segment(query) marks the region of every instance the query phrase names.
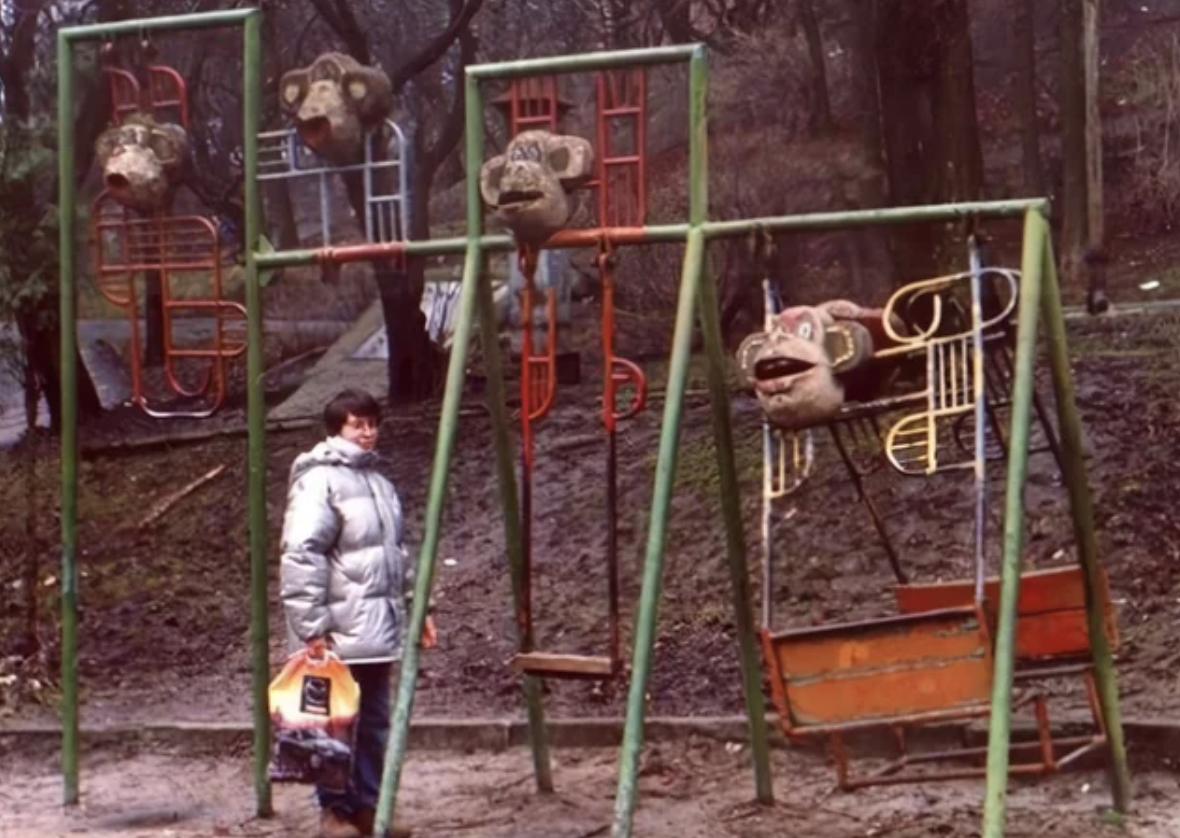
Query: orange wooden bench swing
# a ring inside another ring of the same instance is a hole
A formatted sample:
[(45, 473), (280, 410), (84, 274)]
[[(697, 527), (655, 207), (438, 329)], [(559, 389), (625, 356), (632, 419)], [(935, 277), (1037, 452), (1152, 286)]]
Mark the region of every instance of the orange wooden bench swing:
[[(985, 579), (982, 516), (976, 521), (975, 579), (934, 583), (900, 583), (893, 588), (898, 615), (864, 621), (776, 631), (772, 627), (772, 504), (800, 487), (811, 471), (810, 439), (788, 439), (764, 423), (763, 607), (760, 640), (772, 699), (783, 732), (790, 741), (825, 736), (830, 742), (839, 789), (850, 790), (865, 786), (986, 776), (986, 748), (968, 745), (939, 751), (911, 752), (906, 730), (920, 726), (970, 723), (990, 715), (1000, 579)], [(1011, 742), (1010, 774), (1042, 775), (1057, 771), (1108, 744), (1090, 657), (1084, 572), (1078, 565), (1022, 572), (1016, 613), (1013, 711), (1033, 711), (1037, 734), (1035, 740)], [(1018, 284), (1014, 273), (983, 268), (972, 237), (970, 272), (903, 288), (891, 299), (887, 311), (909, 293), (948, 293), (968, 283), (974, 303), (968, 329), (957, 336), (918, 339), (906, 352), (928, 355), (932, 381), (927, 382), (929, 432), (922, 471), (927, 474), (953, 467), (972, 467), (976, 473), (977, 517), (984, 514), (987, 394), (983, 341), (1002, 327), (1015, 309)], [(1093, 722), (1092, 733), (1054, 738), (1050, 728), (1045, 680), (1082, 677)], [(855, 776), (844, 736), (873, 729), (892, 731), (898, 756), (871, 773)], [(974, 453), (970, 462), (946, 466), (936, 461), (936, 420), (958, 421), (974, 411)], [(982, 277), (989, 270), (1008, 280), (1011, 298), (987, 321), (980, 302)], [(1104, 574), (1095, 596), (1112, 649), (1116, 649), (1119, 635)], [(962, 377), (940, 365), (946, 343), (956, 341), (971, 352), (959, 355)], [(882, 454), (901, 472), (914, 474), (912, 458), (898, 465), (898, 452), (889, 450), (897, 434), (881, 435)], [(768, 316), (776, 307), (766, 282)], [(955, 410), (936, 412), (936, 406), (954, 404)], [(786, 452), (794, 447), (793, 475)], [(914, 418), (913, 413), (894, 424), (895, 428)]]

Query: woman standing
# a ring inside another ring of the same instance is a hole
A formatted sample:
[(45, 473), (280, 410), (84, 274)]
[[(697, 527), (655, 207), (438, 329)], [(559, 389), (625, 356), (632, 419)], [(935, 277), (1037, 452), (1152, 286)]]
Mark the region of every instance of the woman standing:
[[(281, 593), (292, 650), (306, 648), (312, 657), (322, 657), (328, 648), (348, 664), (361, 694), (351, 782), (345, 793), (317, 789), (323, 838), (358, 838), (372, 834), (390, 724), (390, 700), (393, 663), (400, 660), (409, 603), (413, 593), (414, 572), (402, 543), (404, 514), (393, 484), (378, 472), (377, 442), (381, 408), (369, 393), (346, 389), (325, 406), (324, 417), (328, 438), (297, 457), (292, 466), (282, 538)], [(427, 618), (422, 645), (432, 647), (436, 639), (432, 619)], [(392, 828), (390, 835), (409, 836), (409, 830)]]

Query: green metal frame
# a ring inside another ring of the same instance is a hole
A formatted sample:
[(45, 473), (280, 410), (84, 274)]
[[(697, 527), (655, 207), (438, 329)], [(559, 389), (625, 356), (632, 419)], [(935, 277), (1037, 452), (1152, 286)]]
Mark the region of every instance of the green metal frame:
[[(772, 801), (767, 734), (749, 588), (716, 287), (704, 264), (708, 240), (764, 231), (799, 231), (978, 218), (1025, 218), (1025, 235), (1004, 537), (1001, 596), (984, 820), (985, 838), (1004, 834), (1015, 615), (1023, 534), (1022, 488), (1026, 477), (1037, 316), (1045, 319), (1079, 559), (1087, 582), (1090, 641), (1104, 717), (1110, 738), (1114, 804), (1122, 812), (1130, 805), (1130, 789), (1113, 662), (1093, 593), (1098, 590), (1099, 562), (1058, 285), (1049, 242), (1046, 201), (1039, 199), (969, 203), (709, 222), (707, 184), (706, 52), (701, 44), (599, 53), (474, 66), (466, 70), (467, 235), (462, 238), (387, 244), (390, 255), (466, 254), (432, 473), (416, 585), (377, 814), (378, 834), (392, 822), (407, 745), (422, 635), (431, 591), (470, 339), (477, 309), (485, 332), (496, 330), (490, 281), (482, 266), (486, 253), (515, 249), (510, 237), (483, 234), (483, 207), (475, 174), (484, 156), (481, 81), (551, 73), (583, 72), (640, 65), (688, 63), (690, 108), (689, 163), (689, 222), (625, 230), (624, 243), (685, 242), (685, 249), (645, 557), (612, 835), (627, 838), (632, 834), (639, 764), (661, 586), (665, 541), (695, 317), (699, 316), (705, 343), (723, 514), (758, 800)], [(262, 331), (258, 271), (276, 267), (374, 257), (374, 246), (259, 253), (257, 141), (261, 78), (258, 11), (243, 10), (64, 29), (58, 33), (59, 125), (72, 121), (72, 44), (121, 34), (244, 24), (244, 50), (249, 443), (249, 501), (254, 674), (255, 776), (259, 815), (272, 813), (266, 773), (270, 729), (266, 716), (267, 654), (265, 427), (261, 370)], [(67, 803), (77, 802), (76, 543), (77, 436), (75, 348), (73, 155), (69, 132), (59, 131), (63, 396), (62, 466), (63, 616), (63, 757)], [(521, 521), (503, 377), (496, 341), (485, 341), (489, 397), (507, 549), (515, 596), (521, 589)], [(543, 792), (553, 788), (538, 681), (523, 679), (537, 786)], [(548, 247), (577, 247), (586, 242), (575, 235), (559, 234)]]
[(262, 818), (272, 815), (271, 789), (267, 773), (269, 746), (268, 700), (269, 662), (267, 575), (265, 408), (262, 386), (263, 342), (261, 295), (254, 253), (259, 249), (260, 209), (257, 175), (257, 139), (261, 106), (261, 12), (255, 8), (199, 14), (159, 17), (59, 29), (56, 40), (58, 84), (58, 145), (62, 423), (61, 437), (62, 631), (62, 758), (65, 805), (79, 802), (79, 722), (77, 654), (77, 436), (75, 260), (76, 208), (73, 132), (63, 127), (73, 125), (74, 93), (74, 46), (128, 35), (241, 26), (243, 33), (243, 130), (246, 138), (245, 221), (247, 337), (249, 454), (249, 533), (251, 564), (251, 625), (253, 674), (254, 776), (257, 812)]
[[(1073, 397), (1059, 293), (1048, 240), (1047, 201), (1040, 199), (982, 202), (721, 221), (708, 221), (707, 179), (706, 60), (702, 45), (596, 53), (473, 66), (465, 72), (468, 235), (462, 238), (387, 244), (389, 254), (426, 255), (467, 252), (426, 518), (424, 540), (377, 817), (378, 829), (391, 823), (407, 746), (422, 630), (434, 574), (437, 544), (470, 333), (478, 304), (483, 329), (494, 330), (489, 280), (481, 272), (483, 254), (515, 249), (510, 236), (484, 235), (482, 205), (475, 174), (483, 157), (481, 80), (682, 62), (690, 64), (689, 222), (613, 231), (620, 243), (686, 243), (645, 557), (612, 835), (627, 838), (632, 834), (647, 687), (651, 669), (667, 527), (695, 314), (700, 317), (706, 352), (721, 495), (758, 799), (769, 803), (772, 793), (759, 664), (755, 645), (725, 369), (715, 285), (704, 266), (706, 245), (710, 239), (743, 236), (757, 230), (776, 232), (996, 218), (1025, 218), (1024, 268), (1011, 435), (1013, 453), (1009, 466), (1001, 606), (984, 825), (987, 838), (1003, 834), (1011, 701), (1015, 609), (1022, 542), (1022, 490), (1027, 471), (1036, 318), (1042, 310), (1047, 323), (1072, 510), (1088, 589), (1097, 591), (1098, 557), (1080, 445), (1080, 423)], [(519, 507), (498, 351), (495, 341), (487, 342), (487, 375), (509, 562), (517, 595), (520, 587), (520, 534)], [(1125, 811), (1131, 797), (1111, 653), (1091, 594), (1089, 604), (1091, 644), (1106, 725), (1111, 737), (1114, 806)], [(533, 679), (524, 682), (538, 789), (553, 789), (539, 696)], [(290, 251), (259, 255), (258, 264), (266, 268), (373, 256), (373, 246), (350, 253), (348, 248)], [(552, 238), (547, 247), (585, 247), (586, 237), (568, 230)]]

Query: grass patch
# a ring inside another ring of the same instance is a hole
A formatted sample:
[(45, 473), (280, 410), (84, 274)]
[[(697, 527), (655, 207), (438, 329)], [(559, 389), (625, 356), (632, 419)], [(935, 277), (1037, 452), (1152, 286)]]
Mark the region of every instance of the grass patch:
[[(687, 390), (704, 390), (708, 388), (707, 357), (702, 353), (696, 353), (690, 356), (687, 381)], [(644, 365), (650, 391), (666, 391), (670, 372), (670, 361), (665, 359), (649, 362)], [(736, 364), (727, 356), (725, 360), (726, 385), (731, 392), (741, 389), (742, 384)]]
[[(675, 484), (675, 491), (691, 490), (707, 498), (717, 498), (720, 490), (720, 478), (716, 452), (711, 429), (696, 437), (683, 437), (678, 451)], [(734, 456), (739, 487), (758, 483), (762, 476), (761, 438), (751, 439), (735, 438)], [(652, 451), (648, 458), (649, 466), (654, 470), (658, 457), (658, 451)]]

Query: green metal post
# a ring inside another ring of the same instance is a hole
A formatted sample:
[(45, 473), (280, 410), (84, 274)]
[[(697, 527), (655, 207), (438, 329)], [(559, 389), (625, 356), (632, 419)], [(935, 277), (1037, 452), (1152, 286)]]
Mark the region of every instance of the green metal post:
[(690, 232), (683, 265), (669, 370), (661, 437), (659, 445), (639, 607), (636, 617), (632, 669), (622, 747), (612, 838), (630, 838), (637, 791), (639, 761), (643, 743), (643, 729), (648, 681), (650, 676), (661, 587), (668, 514), (673, 491), (684, 396), (687, 383), (697, 291), (704, 258), (704, 236), (699, 228)]
[(1004, 521), (1000, 597), (996, 631), (982, 838), (1003, 838), (1005, 829), (1016, 620), (1024, 535), (1024, 490), (1027, 476), (1038, 315), (1042, 285), (1042, 271), (1048, 235), (1047, 222), (1039, 211), (1029, 210), (1025, 217), (1011, 419), (1009, 454)]
[(1100, 561), (1091, 498), (1082, 451), (1082, 428), (1075, 398), (1058, 278), (1052, 250), (1046, 246), (1044, 264), (1044, 305), (1043, 310), (1061, 439), (1064, 476), (1069, 495), (1079, 562), (1083, 568), (1089, 639), (1094, 667), (1094, 674), (1111, 752), (1110, 772), (1113, 804), (1117, 811), (1126, 813), (1131, 805), (1132, 789), (1120, 713), (1117, 675), (1097, 593), (1101, 588)]
[[(707, 376), (712, 410), (722, 512), (726, 530), (727, 552), (734, 602), (734, 612), (754, 768), (757, 801), (764, 804), (774, 803), (760, 662), (755, 639), (740, 492), (735, 459), (724, 345), (715, 279), (706, 266), (700, 281), (700, 317), (707, 362)], [(690, 67), (690, 86), (694, 129), (700, 133), (694, 142), (700, 150), (690, 188), (698, 191), (691, 205), (697, 209), (691, 223), (700, 224), (707, 215), (707, 81), (705, 58), (694, 54)]]
[(622, 748), (612, 838), (631, 838), (646, 707), (646, 695), (651, 669), (661, 588), (668, 515), (674, 484), (684, 394), (687, 384), (695, 309), (705, 254), (704, 222), (707, 216), (707, 178), (706, 65), (704, 47), (698, 45), (692, 49), (690, 66), (689, 207), (690, 223), (680, 285), (668, 377), (664, 415), (657, 460), (639, 609), (636, 619), (631, 680)]
[[(703, 228), (708, 219), (708, 143), (707, 100), (708, 85), (706, 53), (703, 45), (696, 45), (691, 48), (689, 74), (689, 220), (690, 228)], [(703, 241), (701, 256), (703, 260)]]
[(79, 767), (78, 760), (79, 726), (77, 648), (77, 573), (76, 569), (77, 477), (76, 305), (75, 288), (75, 195), (73, 129), (73, 58), (71, 44), (63, 32), (59, 30), (56, 40), (58, 83), (57, 115), (59, 238), (59, 298), (61, 369), (61, 496), (60, 505), (62, 548), (61, 650), (62, 662), (62, 759), (65, 805), (76, 805), (79, 799)]
[(420, 657), (419, 649), (431, 594), (451, 457), (454, 445), (476, 298), (476, 286), (482, 257), (477, 240), (473, 239), (466, 257), (445, 387), (425, 518), (424, 534), (417, 568), (410, 620), (405, 637), (399, 682), (376, 815), (375, 834), (382, 835), (391, 823), (408, 743), (409, 727)]
[(707, 379), (713, 416), (714, 438), (718, 464), (720, 497), (726, 530), (727, 552), (733, 596), (735, 621), (747, 715), (749, 722), (757, 801), (764, 804), (774, 803), (759, 651), (756, 644), (740, 492), (735, 461), (729, 394), (726, 376), (726, 362), (715, 281), (706, 266), (701, 279), (700, 315), (707, 361)]
[[(500, 499), (504, 517), (506, 552), (509, 564), (515, 611), (519, 613), (524, 588), (522, 519), (514, 467), (515, 456), (509, 422), (491, 278), (482, 271), (478, 281), (481, 338), (487, 387), (487, 401), (492, 421)], [(538, 791), (548, 793), (554, 790), (550, 757), (544, 718), (542, 681), (535, 676), (524, 675), (522, 685), (526, 702), (530, 745), (533, 756), (535, 781)], [(469, 74), (466, 79), (467, 161), (471, 171), (476, 171), (483, 156), (484, 137), (482, 94), (477, 77)], [(480, 236), (483, 230), (482, 200), (475, 177), (468, 180), (468, 235)]]
[[(425, 518), (424, 533), (417, 570), (410, 622), (404, 644), (401, 671), (376, 816), (375, 833), (382, 836), (392, 822), (408, 742), (409, 728), (418, 670), (419, 649), (431, 593), (451, 458), (454, 446), (476, 302), (482, 255), (478, 235), (483, 220), (477, 177), (467, 178), (467, 224), (470, 231), (450, 354)], [(466, 159), (478, 160), (482, 154), (482, 136), (473, 136), (470, 110), (473, 99), (467, 99)], [(469, 79), (465, 95), (470, 97), (472, 84)], [(478, 94), (473, 101), (478, 106)]]
[[(487, 398), (493, 426), (500, 497), (505, 523), (505, 542), (510, 571), (515, 610), (519, 613), (523, 588), (523, 553), (522, 524), (514, 465), (514, 455), (506, 403), (492, 285), (490, 276), (483, 275), (479, 282), (480, 327), (487, 384)], [(535, 676), (523, 675), (523, 683), (536, 786), (539, 792), (548, 793), (554, 790), (550, 757), (544, 718), (542, 681)]]
[[(61, 630), (62, 678), (62, 763), (65, 805), (75, 805), (79, 798), (79, 722), (77, 652), (77, 613), (78, 591), (76, 563), (77, 517), (77, 456), (75, 234), (75, 166), (73, 136), (73, 44), (147, 32), (184, 29), (191, 30), (246, 24), (246, 169), (248, 294), (256, 283), (250, 280), (250, 261), (258, 238), (256, 166), (257, 150), (249, 151), (256, 138), (260, 77), (257, 9), (239, 9), (199, 14), (140, 19), (58, 29), (56, 35), (59, 253), (59, 311), (61, 334), (61, 504), (62, 567)], [(261, 395), (254, 404), (255, 384), (261, 394), (261, 313), (257, 298), (248, 301), (249, 317), (259, 319), (248, 323), (251, 408), (251, 558), (262, 557), (261, 607), (266, 608), (265, 567), (265, 496), (261, 496), (261, 519), (255, 519), (255, 480), (265, 489), (265, 439), (254, 429), (265, 427), (253, 411), (261, 406)], [(265, 785), (265, 760), (259, 792), (259, 814), (269, 813), (269, 785)], [(255, 687), (261, 674), (264, 700), (267, 659), (255, 657)], [(266, 649), (266, 616), (263, 610), (261, 646)], [(253, 624), (256, 652), (259, 644), (258, 623)], [(270, 724), (263, 705), (264, 737)], [(258, 601), (256, 569), (252, 595)], [(256, 469), (256, 455), (262, 462), (261, 470)], [(258, 735), (258, 719), (256, 706), (256, 746)]]
[(245, 233), (245, 282), (247, 317), (248, 509), (251, 570), (251, 631), (253, 662), (252, 692), (254, 737), (253, 765), (257, 812), (259, 817), (270, 817), (273, 813), (268, 767), (270, 744), (270, 728), (268, 690), (269, 676), (267, 474), (263, 315), (259, 271), (254, 258), (259, 245), (261, 210), (257, 172), (261, 103), (261, 63), (260, 12), (254, 10), (244, 23), (243, 99)]

